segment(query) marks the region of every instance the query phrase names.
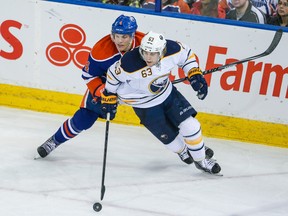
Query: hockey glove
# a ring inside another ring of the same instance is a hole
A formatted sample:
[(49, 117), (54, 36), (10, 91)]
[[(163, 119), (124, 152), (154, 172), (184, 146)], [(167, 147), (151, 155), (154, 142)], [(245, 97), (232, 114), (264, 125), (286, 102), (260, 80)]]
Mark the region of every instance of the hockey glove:
[(207, 96), (208, 92), (208, 86), (206, 81), (204, 77), (200, 68), (192, 68), (188, 73), (188, 79), (193, 89), (198, 92), (197, 95), (198, 98), (202, 100)]
[(107, 92), (107, 91), (105, 88), (104, 90), (101, 94), (101, 108), (103, 116), (104, 117), (106, 118), (107, 117), (107, 113), (110, 113), (110, 120), (113, 120), (115, 117), (117, 110), (117, 96), (116, 94)]

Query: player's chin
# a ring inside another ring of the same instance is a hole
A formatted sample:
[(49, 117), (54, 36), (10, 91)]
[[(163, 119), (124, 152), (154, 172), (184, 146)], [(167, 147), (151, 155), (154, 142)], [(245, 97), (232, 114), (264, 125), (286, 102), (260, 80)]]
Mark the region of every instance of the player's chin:
[(146, 61), (147, 66), (151, 67), (156, 63), (153, 62)]
[(121, 45), (117, 45), (118, 50), (122, 52), (126, 50), (127, 46)]

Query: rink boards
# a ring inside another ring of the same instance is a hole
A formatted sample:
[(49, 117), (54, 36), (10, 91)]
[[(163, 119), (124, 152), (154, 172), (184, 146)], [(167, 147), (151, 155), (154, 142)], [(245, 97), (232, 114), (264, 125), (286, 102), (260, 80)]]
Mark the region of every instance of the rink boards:
[[(261, 53), (268, 47), (274, 35), (276, 29), (272, 27), (252, 25), (242, 26), (236, 26), (226, 21), (213, 23), (208, 20), (191, 19), (184, 15), (167, 17), (165, 13), (160, 14), (146, 13), (140, 10), (130, 8), (124, 11), (116, 7), (107, 8), (42, 1), (30, 1), (12, 0), (3, 7), (1, 14), (4, 18), (1, 24), (1, 101), (2, 105), (53, 113), (71, 115), (77, 110), (86, 87), (81, 78), (81, 69), (91, 48), (97, 40), (110, 32), (111, 24), (117, 16), (123, 14), (135, 16), (139, 26), (138, 30), (145, 32), (152, 30), (163, 33), (167, 38), (181, 41), (189, 45), (198, 56), (200, 66), (204, 70)], [(203, 132), (205, 136), (237, 140), (283, 147), (288, 147), (288, 105), (287, 101), (288, 95), (288, 68), (285, 54), (288, 42), (287, 29), (279, 45), (271, 55), (212, 74), (205, 77), (209, 85), (209, 96), (203, 101), (198, 100), (195, 93), (187, 83), (177, 84), (177, 88), (184, 94), (199, 113), (197, 117), (202, 125)], [(115, 122), (129, 124), (139, 125), (139, 121), (130, 108), (125, 106), (120, 106)], [(172, 72), (176, 79), (183, 76), (180, 70), (176, 69)], [(15, 3), (20, 7), (14, 8)]]

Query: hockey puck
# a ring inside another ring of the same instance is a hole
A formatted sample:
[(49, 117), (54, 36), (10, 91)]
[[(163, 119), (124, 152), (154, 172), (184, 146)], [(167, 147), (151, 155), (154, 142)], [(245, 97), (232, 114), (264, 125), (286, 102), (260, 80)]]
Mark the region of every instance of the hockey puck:
[(101, 211), (102, 207), (102, 206), (99, 202), (95, 202), (97, 203), (94, 203), (93, 207), (94, 211), (98, 212)]

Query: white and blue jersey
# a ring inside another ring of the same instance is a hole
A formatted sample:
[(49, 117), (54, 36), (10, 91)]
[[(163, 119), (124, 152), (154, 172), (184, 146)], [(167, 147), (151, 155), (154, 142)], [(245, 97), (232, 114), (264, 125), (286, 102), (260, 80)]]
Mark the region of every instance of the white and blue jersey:
[(170, 94), (172, 90), (172, 84), (169, 78), (170, 73), (174, 67), (178, 67), (182, 68), (186, 75), (191, 68), (199, 67), (199, 66), (196, 60), (196, 56), (192, 50), (186, 45), (175, 41), (167, 40), (166, 48), (166, 52), (158, 64), (151, 67), (147, 66), (146, 62), (142, 58), (139, 52), (139, 47), (133, 50), (128, 52), (118, 61), (110, 67), (107, 73), (106, 89), (110, 92), (117, 93), (119, 100), (125, 104), (138, 108), (146, 108), (155, 106), (161, 104)]

